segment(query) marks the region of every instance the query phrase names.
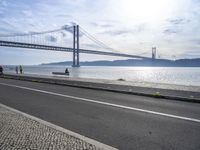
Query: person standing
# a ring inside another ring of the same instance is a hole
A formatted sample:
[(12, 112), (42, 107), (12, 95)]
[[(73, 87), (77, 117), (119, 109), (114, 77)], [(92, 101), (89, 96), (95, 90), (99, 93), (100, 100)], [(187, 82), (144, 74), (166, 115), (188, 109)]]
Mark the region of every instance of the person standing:
[(17, 65), (15, 69), (16, 73), (17, 75), (18, 73), (18, 67)]
[(66, 68), (65, 71), (66, 74), (70, 73), (69, 72), (68, 68)]
[(19, 66), (20, 74), (24, 73), (23, 72), (23, 69), (21, 65)]
[(4, 67), (0, 66), (0, 75), (4, 74), (3, 73), (3, 68)]

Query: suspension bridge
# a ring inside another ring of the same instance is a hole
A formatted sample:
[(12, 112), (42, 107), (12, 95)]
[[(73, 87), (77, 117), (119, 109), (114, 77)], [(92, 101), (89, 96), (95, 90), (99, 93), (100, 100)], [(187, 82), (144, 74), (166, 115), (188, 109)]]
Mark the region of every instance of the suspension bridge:
[[(150, 57), (146, 57), (138, 55), (133, 55), (122, 53), (111, 48), (102, 42), (98, 40), (81, 27), (78, 25), (74, 25), (72, 26), (64, 26), (58, 29), (54, 30), (47, 31), (41, 32), (18, 33), (6, 34), (0, 34), (0, 46), (7, 47), (20, 48), (24, 48), (42, 50), (49, 50), (54, 51), (69, 52), (73, 53), (73, 62), (72, 66), (75, 67), (79, 67), (80, 65), (79, 60), (80, 60), (79, 56), (81, 52), (82, 53), (100, 55), (115, 56), (131, 58), (144, 59), (151, 59)], [(86, 49), (80, 48), (79, 44), (80, 42), (80, 37), (82, 38), (83, 36), (90, 40), (91, 40), (100, 48), (102, 48), (100, 50), (87, 48)], [(73, 34), (73, 38), (69, 38), (72, 36)]]

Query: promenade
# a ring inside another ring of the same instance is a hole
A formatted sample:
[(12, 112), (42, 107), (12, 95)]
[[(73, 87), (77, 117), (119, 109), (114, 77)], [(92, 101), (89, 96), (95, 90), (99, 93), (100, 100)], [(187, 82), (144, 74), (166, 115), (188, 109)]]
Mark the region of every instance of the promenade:
[[(0, 103), (20, 111), (31, 116), (33, 116), (58, 127), (72, 132), (92, 140), (86, 141), (79, 137), (74, 136), (68, 139), (70, 134), (65, 133), (63, 136), (59, 136), (63, 132), (60, 130), (58, 131), (50, 126), (46, 125), (28, 119), (19, 119), (24, 117), (17, 114), (11, 110), (1, 107), (0, 108), (4, 115), (1, 115), (1, 121), (7, 119), (8, 122), (16, 123), (15, 128), (8, 128), (10, 130), (0, 130), (0, 132), (7, 136), (12, 135), (11, 129), (14, 131), (24, 124), (22, 120), (28, 120), (26, 125), (30, 130), (32, 127), (30, 122), (34, 122), (33, 127), (37, 126), (40, 128), (34, 128), (35, 133), (44, 133), (52, 139), (53, 143), (50, 147), (54, 145), (54, 149), (59, 149), (59, 145), (63, 145), (62, 140), (65, 144), (66, 138), (69, 142), (78, 139), (77, 142), (82, 144), (70, 144), (67, 146), (75, 146), (70, 148), (63, 147), (63, 149), (82, 149), (84, 144), (87, 149), (98, 149), (99, 147), (94, 143), (104, 143), (107, 149), (115, 148), (125, 150), (135, 149), (146, 150), (193, 150), (200, 149), (199, 138), (200, 140), (200, 110), (198, 87), (174, 86), (169, 86), (168, 90), (162, 87), (169, 85), (164, 85), (152, 88), (147, 85), (143, 87), (134, 86), (129, 83), (122, 81), (91, 80), (77, 79), (65, 79), (57, 77), (36, 76), (24, 75), (20, 76), (8, 75), (4, 78), (0, 78)], [(13, 138), (2, 138), (8, 140), (1, 142), (1, 146), (7, 142), (12, 145)], [(25, 128), (22, 132), (27, 133), (33, 133)], [(26, 140), (36, 142), (28, 136)], [(51, 135), (56, 135), (60, 137), (51, 138)], [(35, 148), (34, 143), (30, 148)], [(35, 149), (41, 149), (39, 146)], [(54, 139), (58, 139), (56, 143)], [(89, 141), (97, 141), (91, 143)], [(30, 137), (36, 137), (34, 135)]]
[(74, 87), (102, 90), (107, 91), (123, 93), (137, 95), (152, 97), (159, 98), (172, 99), (184, 101), (196, 102), (200, 102), (200, 88), (199, 86), (195, 86), (175, 85), (171, 84), (140, 82), (123, 81), (115, 80), (94, 79), (80, 78), (71, 78), (60, 76), (47, 76), (43, 75), (23, 74), (18, 74), (20, 75), (12, 74), (6, 74), (5, 73), (4, 78), (11, 79), (22, 80), (36, 82), (55, 84), (60, 85), (64, 85)]

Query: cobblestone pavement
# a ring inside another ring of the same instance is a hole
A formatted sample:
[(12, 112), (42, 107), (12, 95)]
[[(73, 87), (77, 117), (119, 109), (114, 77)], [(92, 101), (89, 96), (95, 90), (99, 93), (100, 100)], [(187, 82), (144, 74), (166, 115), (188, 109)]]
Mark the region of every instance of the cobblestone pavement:
[(60, 131), (54, 129), (34, 120), (22, 115), (7, 109), (1, 106), (0, 107), (0, 149), (3, 150), (16, 150), (14, 149), (22, 150), (26, 149), (33, 150), (39, 149), (44, 150), (42, 149), (55, 150), (60, 150), (64, 149), (69, 150), (99, 150), (102, 148), (99, 148), (80, 139), (69, 135)]

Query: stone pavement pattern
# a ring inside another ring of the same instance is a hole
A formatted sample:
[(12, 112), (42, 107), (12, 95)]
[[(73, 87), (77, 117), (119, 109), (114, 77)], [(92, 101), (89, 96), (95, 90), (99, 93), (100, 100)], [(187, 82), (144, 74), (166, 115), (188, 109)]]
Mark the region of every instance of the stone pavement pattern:
[(0, 149), (3, 150), (13, 150), (17, 149), (21, 150), (26, 149), (34, 150), (38, 149), (45, 150), (43, 149), (54, 150), (63, 150), (61, 149), (70, 150), (99, 150), (101, 149), (80, 139), (66, 134), (60, 131), (54, 129), (38, 122), (22, 115), (23, 114), (19, 114), (0, 106)]

